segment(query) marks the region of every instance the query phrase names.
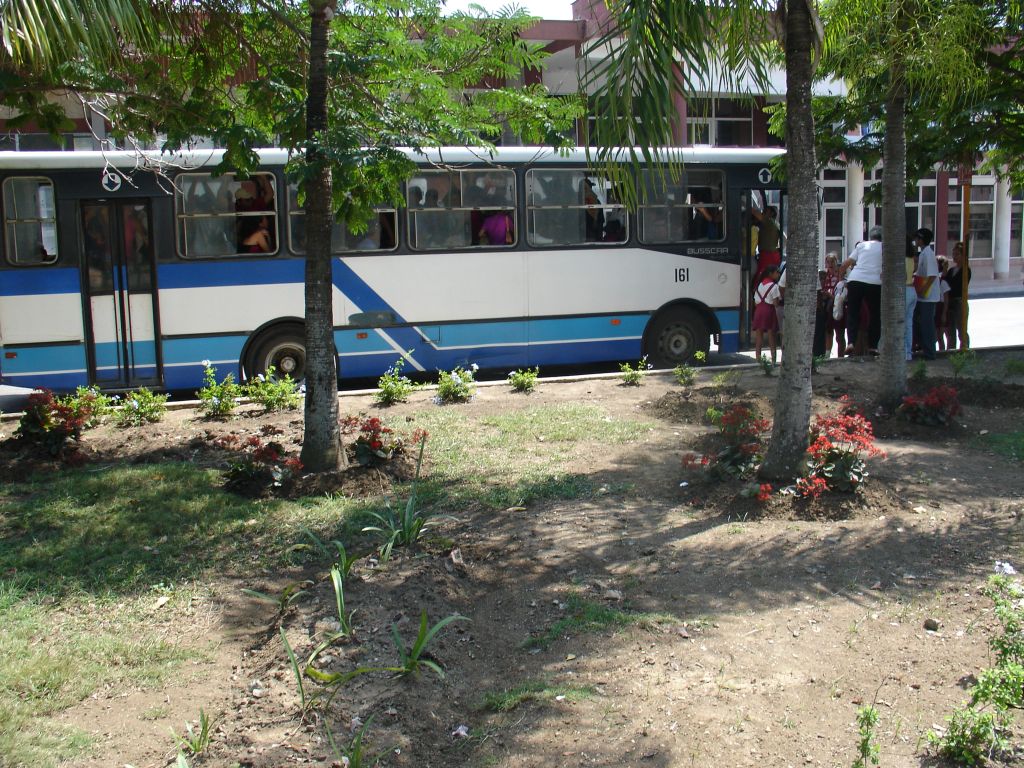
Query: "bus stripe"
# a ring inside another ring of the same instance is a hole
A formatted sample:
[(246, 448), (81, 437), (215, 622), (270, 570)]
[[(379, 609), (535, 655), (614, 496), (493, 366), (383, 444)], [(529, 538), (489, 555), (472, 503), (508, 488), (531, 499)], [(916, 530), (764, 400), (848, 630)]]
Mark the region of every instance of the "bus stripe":
[(35, 268), (18, 270), (12, 269), (0, 271), (0, 296), (12, 296), (58, 294), (77, 294), (80, 290), (79, 270), (72, 268)]

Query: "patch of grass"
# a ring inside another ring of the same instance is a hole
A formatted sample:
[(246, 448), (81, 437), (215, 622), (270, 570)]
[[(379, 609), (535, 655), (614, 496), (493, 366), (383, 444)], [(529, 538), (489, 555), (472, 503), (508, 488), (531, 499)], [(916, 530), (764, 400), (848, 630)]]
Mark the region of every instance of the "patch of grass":
[(47, 719), (52, 715), (79, 702), (100, 687), (108, 685), (151, 685), (166, 678), (181, 661), (198, 656), (198, 652), (143, 633), (139, 620), (132, 617), (131, 610), (118, 610), (115, 605), (87, 607), (81, 604), (58, 614), (21, 586), (5, 579), (0, 581), (0, 677), (0, 755), (12, 765), (54, 766), (87, 750), (93, 742), (89, 735)]
[(678, 619), (668, 614), (654, 613), (637, 613), (618, 609), (596, 602), (586, 600), (576, 593), (568, 597), (565, 612), (565, 617), (557, 621), (540, 636), (528, 638), (523, 644), (524, 648), (545, 648), (563, 636), (602, 631), (608, 629), (619, 629), (630, 626), (650, 627), (678, 621)]
[(529, 701), (551, 701), (563, 696), (566, 701), (581, 701), (596, 695), (596, 689), (591, 686), (572, 686), (554, 685), (545, 680), (536, 679), (527, 681), (511, 688), (485, 693), (483, 701), (483, 708), (496, 712), (509, 712)]
[(991, 450), (1002, 456), (1018, 461), (1024, 461), (1024, 429), (1007, 433), (991, 433), (980, 437), (982, 442)]
[(482, 424), (496, 427), (498, 431), (487, 436), (484, 442), (485, 447), (521, 449), (523, 442), (579, 442), (592, 441), (604, 444), (623, 444), (637, 441), (650, 431), (651, 425), (643, 422), (618, 420), (609, 417), (598, 407), (581, 404), (563, 404), (539, 407), (488, 417), (480, 420)]

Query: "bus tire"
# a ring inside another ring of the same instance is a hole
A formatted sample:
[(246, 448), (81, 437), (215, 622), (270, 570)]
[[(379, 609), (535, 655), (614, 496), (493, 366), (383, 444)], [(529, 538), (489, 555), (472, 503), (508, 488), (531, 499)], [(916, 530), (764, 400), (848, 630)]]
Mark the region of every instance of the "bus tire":
[(676, 307), (658, 314), (649, 325), (645, 341), (644, 350), (649, 361), (656, 369), (668, 369), (691, 362), (698, 351), (707, 353), (710, 347), (710, 335), (705, 321), (695, 309), (684, 307)]
[(296, 382), (304, 380), (306, 363), (305, 332), (303, 326), (294, 324), (276, 326), (264, 332), (251, 344), (245, 367), (247, 379), (252, 379), (259, 375), (265, 374), (272, 366), (277, 376), (289, 375)]

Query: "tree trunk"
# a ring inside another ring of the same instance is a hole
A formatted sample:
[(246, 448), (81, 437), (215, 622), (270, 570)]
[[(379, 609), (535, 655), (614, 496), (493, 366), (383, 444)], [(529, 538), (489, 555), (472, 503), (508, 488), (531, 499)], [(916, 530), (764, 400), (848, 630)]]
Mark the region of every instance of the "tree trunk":
[(319, 149), (320, 135), (327, 128), (327, 50), (329, 21), (333, 14), (333, 3), (322, 0), (310, 0), (310, 50), (307, 92), (306, 163), (312, 170), (306, 184), (306, 257), (305, 272), (306, 388), (304, 418), (304, 432), (301, 460), (305, 468), (313, 473), (343, 468), (347, 462), (341, 442), (337, 388), (337, 367), (333, 336), (333, 294), (331, 250), (332, 208), (332, 179), (330, 166)]
[(814, 26), (808, 0), (790, 0), (787, 4), (785, 41), (787, 81), (787, 110), (786, 129), (789, 214), (782, 366), (774, 411), (774, 420), (771, 441), (759, 474), (767, 479), (788, 480), (802, 474), (806, 449), (811, 408), (811, 377), (812, 349), (818, 280), (817, 273), (818, 227), (813, 118), (811, 110), (811, 87), (814, 71)]
[(886, 98), (886, 110), (882, 181), (883, 201), (883, 258), (881, 304), (881, 319), (882, 335), (880, 353), (879, 397), (882, 403), (892, 406), (898, 404), (906, 389), (905, 334), (912, 334), (912, 328), (906, 327), (905, 316), (906, 299), (905, 280), (905, 261), (907, 250), (905, 202), (906, 175), (905, 94), (902, 62), (897, 60), (890, 68), (891, 80)]

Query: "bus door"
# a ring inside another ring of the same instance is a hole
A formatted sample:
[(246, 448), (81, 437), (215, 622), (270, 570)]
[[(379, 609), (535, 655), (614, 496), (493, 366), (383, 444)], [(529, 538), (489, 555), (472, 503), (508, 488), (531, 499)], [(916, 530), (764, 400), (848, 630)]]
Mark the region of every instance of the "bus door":
[(156, 304), (154, 253), (151, 240), (151, 214), (149, 201), (136, 200), (91, 200), (80, 203), (83, 282), (85, 292), (87, 339), (91, 380), (103, 388), (130, 388), (161, 383)]
[(775, 223), (778, 230), (778, 247), (783, 263), (786, 258), (786, 238), (788, 215), (788, 197), (783, 189), (741, 189), (742, 232), (741, 243), (741, 280), (744, 287), (741, 298), (740, 321), (740, 348), (748, 348), (752, 343), (751, 325), (753, 314), (753, 290), (760, 277), (757, 273), (760, 234), (759, 227), (759, 218), (766, 215), (768, 206), (774, 207), (778, 214)]

